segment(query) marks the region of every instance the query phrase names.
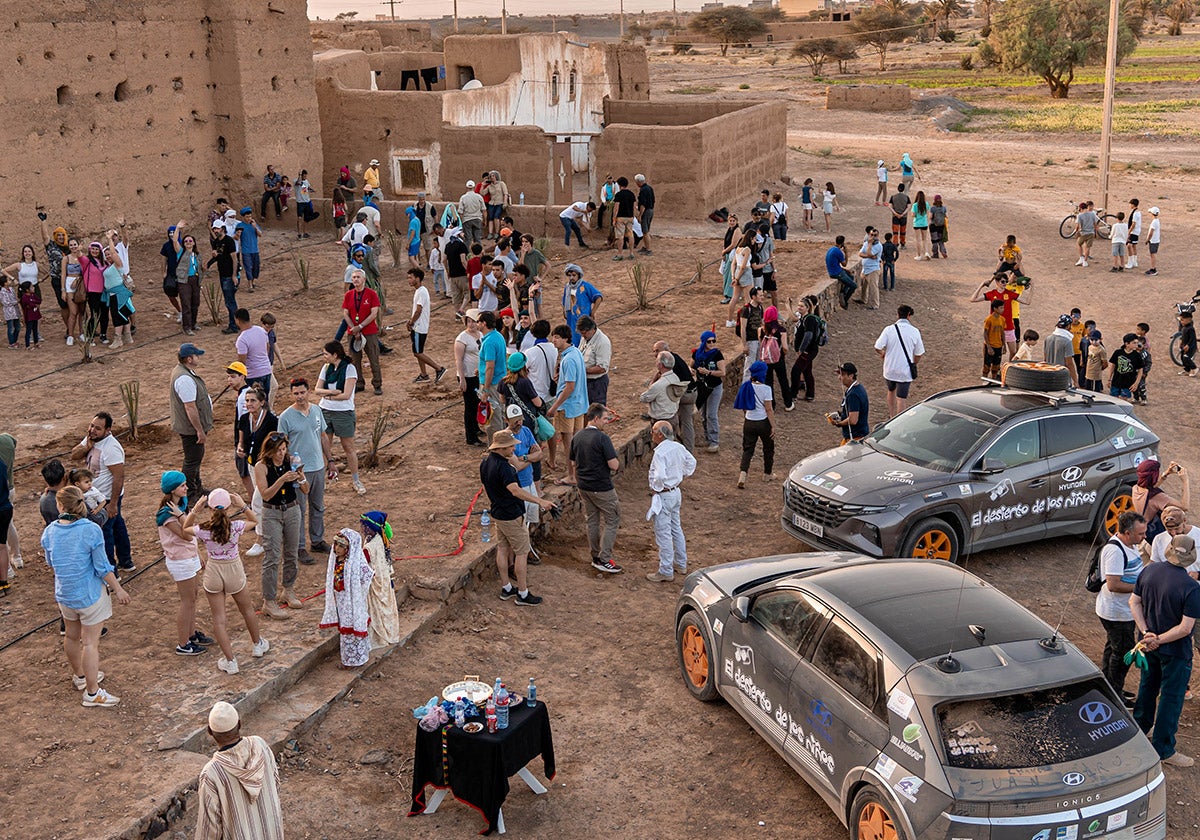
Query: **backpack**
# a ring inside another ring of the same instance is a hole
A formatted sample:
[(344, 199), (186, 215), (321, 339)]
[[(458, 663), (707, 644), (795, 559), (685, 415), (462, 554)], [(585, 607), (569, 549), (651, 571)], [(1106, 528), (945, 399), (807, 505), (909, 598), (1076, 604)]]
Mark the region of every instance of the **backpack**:
[(817, 339), (818, 346), (826, 346), (828, 339), (828, 332), (825, 320), (819, 316), (814, 315), (817, 321), (819, 327)]
[(1100, 560), (1101, 554), (1104, 548), (1111, 544), (1116, 543), (1121, 547), (1118, 541), (1114, 539), (1110, 539), (1105, 543), (1097, 548), (1092, 557), (1088, 572), (1084, 584), (1085, 588), (1088, 592), (1099, 593), (1106, 582), (1106, 577), (1100, 573)]
[(759, 350), (759, 359), (769, 365), (774, 364), (780, 361), (781, 355), (780, 343), (776, 337), (772, 335), (767, 335), (761, 339)]

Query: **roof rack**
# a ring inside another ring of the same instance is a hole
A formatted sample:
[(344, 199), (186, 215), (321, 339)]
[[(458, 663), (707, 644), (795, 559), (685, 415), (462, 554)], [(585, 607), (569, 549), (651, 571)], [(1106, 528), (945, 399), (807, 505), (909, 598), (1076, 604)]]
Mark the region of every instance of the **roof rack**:
[[(1070, 397), (1065, 396), (1056, 396), (1052, 393), (1012, 387), (999, 380), (981, 376), (981, 381), (988, 385), (998, 386), (1009, 392), (1025, 394), (1046, 399), (1048, 403), (1057, 408), (1067, 403)], [(1085, 405), (1090, 406), (1095, 403), (1095, 392), (1083, 391), (1073, 387), (1065, 388), (1061, 393), (1081, 398)]]

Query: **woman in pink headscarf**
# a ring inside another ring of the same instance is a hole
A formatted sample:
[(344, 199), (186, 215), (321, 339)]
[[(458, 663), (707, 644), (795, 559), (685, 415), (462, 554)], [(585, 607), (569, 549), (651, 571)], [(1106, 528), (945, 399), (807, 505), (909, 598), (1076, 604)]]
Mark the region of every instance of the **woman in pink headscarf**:
[(786, 363), (787, 341), (787, 330), (780, 320), (777, 306), (769, 306), (764, 311), (762, 328), (760, 332), (759, 357), (768, 367), (765, 384), (774, 389), (775, 378), (778, 377), (781, 394), (786, 411), (792, 411), (794, 407), (794, 395), (790, 388)]
[[(1132, 490), (1133, 510), (1143, 516), (1147, 523), (1146, 540), (1150, 542), (1159, 534), (1166, 530), (1161, 520), (1161, 513), (1167, 506), (1176, 506), (1187, 512), (1190, 502), (1190, 478), (1184, 467), (1173, 461), (1169, 462), (1166, 472), (1162, 472), (1160, 462), (1154, 459), (1145, 459), (1137, 466), (1137, 485)], [(1182, 494), (1178, 502), (1158, 486), (1173, 473), (1179, 474), (1182, 484)]]

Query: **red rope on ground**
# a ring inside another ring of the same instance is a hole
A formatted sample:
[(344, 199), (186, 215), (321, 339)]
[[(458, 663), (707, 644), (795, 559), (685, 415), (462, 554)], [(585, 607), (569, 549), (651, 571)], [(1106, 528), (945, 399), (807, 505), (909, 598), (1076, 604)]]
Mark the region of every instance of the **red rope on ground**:
[(464, 516), (463, 522), (457, 534), (457, 549), (451, 552), (441, 554), (429, 555), (396, 557), (394, 560), (428, 559), (435, 559), (456, 556), (464, 551), (464, 535), (470, 524), (474, 506), (482, 494), (484, 489), (481, 485), (473, 497)]

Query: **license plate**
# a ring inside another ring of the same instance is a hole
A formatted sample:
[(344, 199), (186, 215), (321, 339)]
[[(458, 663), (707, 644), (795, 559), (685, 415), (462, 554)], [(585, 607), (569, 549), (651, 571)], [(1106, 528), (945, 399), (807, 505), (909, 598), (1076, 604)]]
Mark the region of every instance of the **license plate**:
[(793, 523), (796, 527), (817, 537), (823, 537), (823, 526), (808, 520), (798, 515), (793, 514)]

